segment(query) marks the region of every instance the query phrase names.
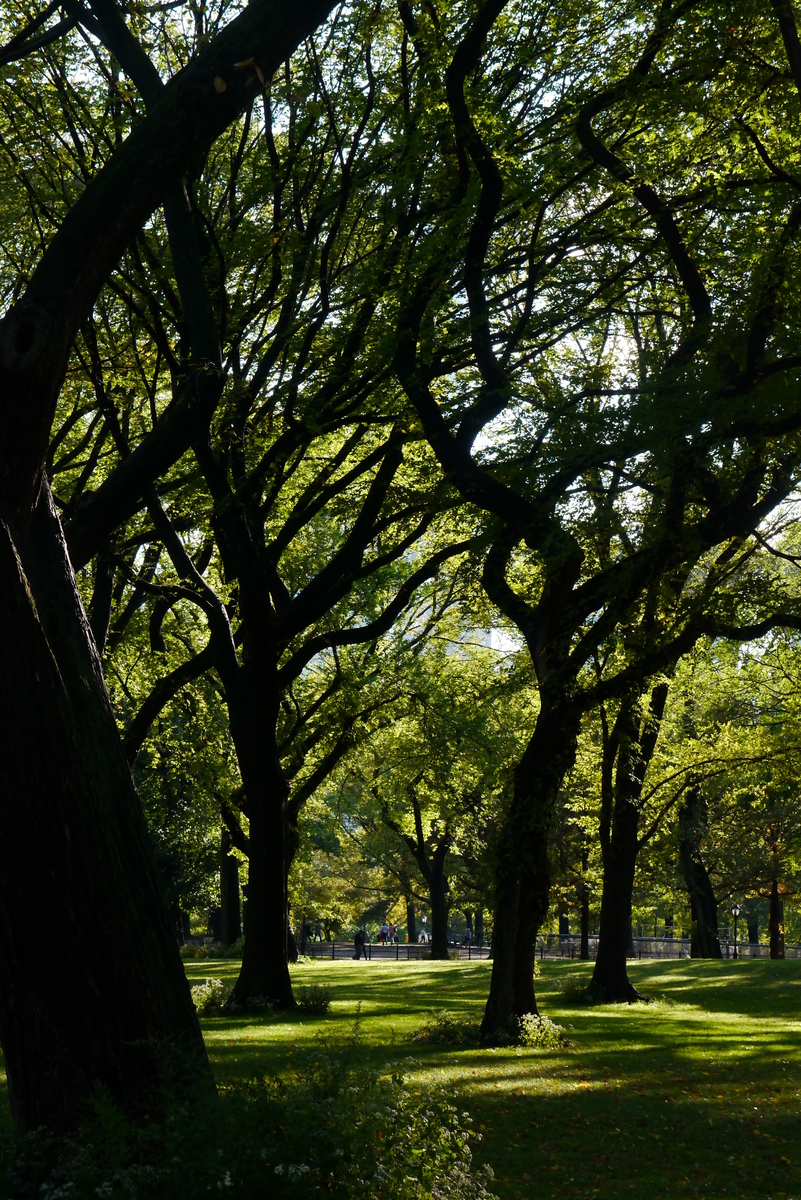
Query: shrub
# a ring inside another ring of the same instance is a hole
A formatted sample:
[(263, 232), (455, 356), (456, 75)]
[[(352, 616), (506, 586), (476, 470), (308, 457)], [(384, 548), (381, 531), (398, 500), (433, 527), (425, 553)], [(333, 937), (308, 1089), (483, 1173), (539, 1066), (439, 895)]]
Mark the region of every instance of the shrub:
[(319, 1050), (289, 1082), (258, 1080), (223, 1090), (218, 1098), (204, 1105), (171, 1105), (165, 1126), (132, 1124), (97, 1093), (83, 1128), (73, 1137), (61, 1141), (42, 1129), (20, 1141), (5, 1181), (0, 1170), (1, 1194), (24, 1200), (195, 1200), (212, 1192), (237, 1200), (312, 1200), (324, 1196), (336, 1200), (494, 1200), (488, 1188), (491, 1170), (472, 1171), (472, 1144), (481, 1140), (470, 1128), (470, 1116), (459, 1112), (443, 1093), (412, 1094), (399, 1075), (367, 1070), (348, 1052), (332, 1052), (322, 1039)]
[(229, 1000), (232, 990), (231, 986), (224, 984), (221, 979), (213, 978), (207, 978), (202, 983), (192, 986), (191, 991), (192, 1000), (199, 1016), (210, 1016), (219, 1015)]
[(324, 1014), (328, 1012), (332, 998), (332, 992), (330, 988), (322, 984), (314, 983), (299, 988), (296, 998), (298, 1010), (303, 1013), (318, 1014)]
[(220, 945), (220, 957), (227, 959), (241, 959), (243, 954), (244, 946), (244, 936), (240, 936), (236, 941), (229, 945)]
[(545, 1016), (529, 1013), (519, 1018), (519, 1027), (518, 1040), (519, 1044), (527, 1048), (548, 1050), (565, 1048), (570, 1045), (564, 1028)]

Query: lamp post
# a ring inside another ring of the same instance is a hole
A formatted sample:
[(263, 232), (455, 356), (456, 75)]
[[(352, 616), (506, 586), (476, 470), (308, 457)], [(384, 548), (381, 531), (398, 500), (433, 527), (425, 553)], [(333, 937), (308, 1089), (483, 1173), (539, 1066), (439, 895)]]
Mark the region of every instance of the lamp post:
[(733, 956), (735, 960), (738, 958), (737, 945), (737, 921), (741, 911), (739, 904), (735, 903), (731, 910), (734, 920), (734, 952)]

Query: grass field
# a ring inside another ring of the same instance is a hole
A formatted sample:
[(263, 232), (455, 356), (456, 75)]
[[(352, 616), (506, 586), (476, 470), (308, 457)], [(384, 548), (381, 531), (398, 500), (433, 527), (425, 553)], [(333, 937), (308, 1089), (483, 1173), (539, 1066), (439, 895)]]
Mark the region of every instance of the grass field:
[[(654, 998), (652, 1005), (587, 1007), (575, 1000), (588, 974), (587, 964), (546, 962), (537, 986), (542, 1011), (567, 1028), (572, 1048), (556, 1052), (412, 1044), (411, 1035), (443, 1008), (478, 1023), (489, 982), (489, 963), (408, 963), (320, 962), (292, 969), (295, 984), (324, 983), (334, 994), (328, 1017), (210, 1018), (202, 1024), (219, 1081), (264, 1074), (291, 1076), (322, 1034), (335, 1042), (350, 1040), (355, 1015), (361, 1011), (359, 1053), (366, 1065), (402, 1067), (414, 1091), (444, 1086), (472, 1116), (483, 1137), (476, 1160), (490, 1162), (496, 1174), (495, 1189), (501, 1200), (560, 1197), (715, 1197), (801, 1200), (801, 963), (758, 961), (688, 962), (631, 963), (631, 974), (636, 986)], [(192, 983), (210, 976), (234, 980), (238, 962), (187, 963)]]

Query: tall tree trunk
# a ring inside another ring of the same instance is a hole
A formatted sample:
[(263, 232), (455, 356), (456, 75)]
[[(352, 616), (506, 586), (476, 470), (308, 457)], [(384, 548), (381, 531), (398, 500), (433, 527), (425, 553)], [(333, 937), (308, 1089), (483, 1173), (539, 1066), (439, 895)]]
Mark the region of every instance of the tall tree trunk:
[(722, 954), (718, 935), (717, 904), (710, 878), (701, 853), (701, 840), (706, 828), (706, 805), (698, 788), (692, 787), (688, 791), (686, 800), (679, 814), (679, 859), (690, 901), (692, 925), (691, 936), (691, 958), (721, 958)]
[(247, 925), (241, 970), (234, 989), (233, 1000), (245, 1006), (254, 998), (265, 998), (282, 1008), (294, 1007), (288, 964), (287, 939), (288, 922), (287, 861), (288, 830), (287, 811), (288, 790), (279, 759), (275, 738), (279, 691), (271, 689), (260, 673), (256, 680), (252, 665), (246, 662), (236, 683), (237, 694), (227, 687), (230, 728), (235, 745), (247, 804), (246, 814), (249, 822), (249, 864)]
[(627, 978), (627, 959), (632, 939), (631, 920), (632, 897), (637, 851), (639, 812), (636, 806), (622, 796), (618, 796), (614, 807), (610, 838), (604, 854), (603, 877), (598, 950), (593, 973), (592, 987), (605, 1001), (632, 1001), (643, 998)]
[(784, 905), (779, 895), (778, 880), (774, 877), (771, 882), (769, 920), (770, 958), (775, 960), (784, 959), (785, 948), (784, 943)]
[(445, 855), (435, 854), (432, 858), (432, 869), (427, 880), (430, 899), (432, 928), (431, 933), (431, 958), (437, 960), (448, 960), (448, 902), (447, 881), (443, 871)]
[(604, 713), (604, 752), (602, 768), (602, 803), (600, 831), (603, 866), (603, 879), (598, 948), (591, 987), (598, 995), (609, 1002), (631, 1002), (643, 998), (627, 977), (627, 958), (633, 951), (631, 912), (637, 856), (640, 848), (639, 831), (643, 787), (647, 770), (655, 750), (668, 693), (668, 683), (660, 682), (652, 689), (646, 715), (641, 716), (639, 707), (643, 692), (639, 690), (623, 698), (612, 730), (608, 732)]
[(578, 731), (578, 716), (569, 709), (564, 709), (543, 689), (537, 727), (515, 772), (512, 801), (500, 833), (496, 872), (496, 902), (492, 943), (493, 965), (490, 989), (481, 1029), (483, 1038), (491, 1038), (496, 1032), (505, 1029), (512, 1018), (538, 1012), (534, 987), (534, 956), (537, 933), (548, 912), (550, 885), (548, 838), (552, 816), (563, 778), (574, 762)]
[[(46, 481), (24, 526), (6, 510), (0, 514), (0, 659), (3, 665), (3, 718), (0, 722), (0, 907), (0, 1028), (13, 1115), (19, 1128), (69, 1128), (77, 1121), (96, 1082), (130, 1112), (158, 1115), (163, 1103), (162, 1088), (168, 1079), (187, 1096), (213, 1087), (202, 1038), (148, 842), (147, 831), (107, 697), (101, 669)], [(59, 913), (59, 937), (48, 936), (53, 913)]]
[(589, 903), (590, 893), (586, 878), (589, 862), (588, 848), (585, 842), (582, 852), (582, 880), (580, 886), (580, 960), (589, 961)]
[(241, 935), (239, 876), (239, 860), (230, 853), (231, 845), (229, 832), (224, 828), (221, 835), (220, 860), (221, 926), (221, 940), (226, 945), (230, 945), (237, 941)]
[(483, 946), (484, 940), (484, 911), (482, 905), (476, 909), (475, 918), (475, 942), (479, 947)]

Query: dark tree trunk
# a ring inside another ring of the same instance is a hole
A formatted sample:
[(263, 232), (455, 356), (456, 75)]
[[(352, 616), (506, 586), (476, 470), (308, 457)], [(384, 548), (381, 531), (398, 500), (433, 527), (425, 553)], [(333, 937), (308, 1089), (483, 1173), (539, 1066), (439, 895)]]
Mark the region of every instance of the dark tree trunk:
[(643, 998), (627, 977), (627, 958), (634, 953), (631, 918), (633, 886), (640, 843), (640, 816), (643, 786), (647, 769), (655, 750), (668, 693), (668, 683), (662, 682), (653, 687), (646, 717), (640, 717), (639, 706), (642, 693), (638, 691), (624, 698), (611, 732), (607, 730), (604, 717), (604, 751), (601, 782), (602, 796), (600, 835), (603, 865), (603, 878), (598, 949), (591, 986), (598, 996), (609, 1002), (631, 1002)]
[(489, 1040), (515, 1017), (538, 1012), (534, 987), (534, 952), (537, 933), (548, 911), (550, 886), (548, 836), (554, 807), (563, 778), (574, 762), (579, 720), (572, 711), (563, 711), (543, 690), (537, 726), (515, 774), (512, 801), (500, 834), (496, 872), (496, 906), (493, 926), (491, 987), (481, 1027), (482, 1037)]
[(445, 855), (435, 854), (432, 858), (432, 870), (427, 881), (429, 890), (431, 913), (431, 958), (437, 960), (448, 960), (448, 899), (447, 882), (443, 869)]
[[(416, 863), (428, 889), (432, 920), (431, 937), (431, 955), (433, 959), (448, 959), (447, 933), (448, 928), (449, 890), (445, 867), (451, 840), (448, 828), (438, 833), (436, 823), (432, 825), (428, 840), (425, 835), (420, 805), (413, 789), (409, 792), (415, 824), (415, 836), (406, 835), (385, 809), (383, 816), (384, 823), (404, 841)], [(405, 893), (408, 913), (411, 893), (407, 882), (400, 876)]]
[(718, 935), (717, 904), (710, 879), (701, 852), (701, 841), (706, 828), (706, 805), (698, 788), (693, 787), (688, 790), (687, 797), (679, 815), (679, 859), (690, 901), (692, 925), (691, 932), (691, 958), (721, 958), (722, 954)]
[(476, 910), (475, 915), (475, 929), (474, 931), (476, 944), (480, 947), (484, 945), (484, 914), (483, 907), (479, 906)]
[(769, 919), (770, 959), (784, 959), (785, 950), (784, 937), (784, 905), (779, 895), (778, 886), (778, 881), (775, 877), (771, 883)]
[[(173, 930), (149, 848), (146, 827), (108, 701), (94, 643), (79, 597), (46, 482), (26, 529), (5, 515), (0, 521), (0, 660), (3, 665), (3, 717), (0, 723), (0, 906), (0, 1037), (4, 1048), (12, 1111), (19, 1128), (67, 1128), (75, 1123), (96, 1081), (129, 1112), (159, 1115), (163, 1080), (195, 1073), (182, 1087), (185, 1095), (214, 1087)], [(58, 936), (51, 936), (53, 914), (58, 914)]]
[(747, 919), (747, 923), (748, 939), (750, 944), (757, 944), (759, 940), (759, 924), (757, 919)]
[(239, 860), (230, 853), (231, 845), (228, 830), (224, 828), (221, 835), (220, 863), (221, 923), (220, 934), (222, 943), (230, 945), (237, 941), (241, 935), (239, 876)]
[(588, 885), (586, 881), (586, 874), (588, 870), (589, 860), (588, 850), (585, 843), (582, 853), (582, 880), (579, 891), (580, 907), (580, 960), (589, 961), (589, 904), (590, 894)]
[(570, 937), (569, 913), (566, 904), (560, 900), (558, 917), (560, 942)]
[(294, 1007), (288, 964), (287, 946), (288, 914), (287, 882), (288, 854), (287, 785), (282, 771), (275, 741), (278, 700), (278, 689), (269, 690), (263, 672), (255, 673), (247, 660), (235, 685), (240, 695), (234, 696), (230, 685), (226, 687), (231, 731), (235, 745), (246, 799), (249, 824), (249, 865), (247, 923), (242, 965), (233, 995), (235, 1002), (246, 1006), (253, 997), (265, 998), (282, 1008)]
[(627, 977), (627, 959), (632, 943), (631, 915), (632, 895), (638, 846), (639, 811), (635, 805), (618, 795), (614, 806), (610, 839), (605, 852), (598, 949), (592, 980), (592, 988), (606, 1001), (633, 1001), (642, 998)]

